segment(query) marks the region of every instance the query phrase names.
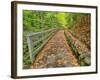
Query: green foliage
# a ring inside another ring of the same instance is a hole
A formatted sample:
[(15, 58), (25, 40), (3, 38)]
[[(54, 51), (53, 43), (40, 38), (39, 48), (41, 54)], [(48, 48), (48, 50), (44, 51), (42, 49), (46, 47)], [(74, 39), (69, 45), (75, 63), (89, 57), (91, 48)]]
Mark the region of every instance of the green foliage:
[(66, 13), (62, 12), (58, 13), (57, 14), (57, 18), (62, 27), (64, 27), (65, 29), (66, 25)]
[(29, 34), (31, 32), (37, 32), (47, 30), (53, 28), (61, 28), (59, 29), (69, 28), (73, 27), (74, 24), (76, 24), (76, 21), (77, 23), (82, 15), (86, 15), (87, 14), (78, 13), (62, 12), (42, 11), (25, 10), (23, 10), (23, 11), (23, 27), (24, 25), (23, 29), (24, 33), (23, 31), (23, 41), (24, 39), (23, 44), (23, 53), (24, 51), (23, 55), (24, 57), (23, 59), (24, 65), (30, 65), (31, 62), (30, 61), (29, 53), (28, 49), (27, 38), (27, 34)]

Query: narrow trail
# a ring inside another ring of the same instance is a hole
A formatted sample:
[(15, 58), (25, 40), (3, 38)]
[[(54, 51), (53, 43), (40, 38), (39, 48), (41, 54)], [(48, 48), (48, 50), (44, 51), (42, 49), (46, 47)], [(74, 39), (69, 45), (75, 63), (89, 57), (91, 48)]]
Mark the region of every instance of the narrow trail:
[(62, 67), (66, 67), (79, 66), (78, 62), (74, 55), (73, 56), (73, 52), (72, 52), (70, 47), (69, 46), (67, 42), (64, 34), (64, 30), (61, 30), (57, 32), (48, 42), (44, 47), (38, 54), (35, 61), (33, 63), (32, 68), (47, 68)]

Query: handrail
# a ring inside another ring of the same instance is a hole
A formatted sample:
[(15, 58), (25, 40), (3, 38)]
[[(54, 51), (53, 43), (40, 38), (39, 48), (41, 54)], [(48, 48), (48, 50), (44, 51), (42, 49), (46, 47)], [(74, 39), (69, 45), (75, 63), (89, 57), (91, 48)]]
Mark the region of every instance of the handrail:
[(35, 59), (35, 57), (38, 53), (44, 46), (48, 41), (56, 32), (58, 29), (54, 28), (55, 29), (50, 29), (45, 31), (39, 32), (31, 33), (27, 35), (27, 40), (28, 44), (29, 52), (31, 62), (32, 64)]
[(47, 31), (35, 32), (31, 33), (27, 36), (31, 36), (39, 34), (48, 32), (53, 30), (57, 30), (57, 28), (52, 28), (54, 29), (45, 30)]

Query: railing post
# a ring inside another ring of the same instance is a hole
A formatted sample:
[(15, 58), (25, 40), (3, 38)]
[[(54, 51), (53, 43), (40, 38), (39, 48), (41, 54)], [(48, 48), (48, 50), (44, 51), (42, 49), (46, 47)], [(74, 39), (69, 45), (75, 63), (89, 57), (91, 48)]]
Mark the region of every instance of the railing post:
[(31, 36), (28, 36), (27, 40), (28, 44), (29, 52), (31, 62), (32, 64), (33, 60), (32, 50), (31, 45), (32, 47), (32, 40)]

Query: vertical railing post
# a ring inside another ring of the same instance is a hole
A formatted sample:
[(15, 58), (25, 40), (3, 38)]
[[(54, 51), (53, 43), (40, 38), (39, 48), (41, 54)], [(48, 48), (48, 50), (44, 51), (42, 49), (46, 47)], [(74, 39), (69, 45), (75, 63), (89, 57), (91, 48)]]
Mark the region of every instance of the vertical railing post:
[(32, 48), (32, 40), (31, 36), (28, 36), (27, 40), (28, 44), (29, 52), (31, 63), (33, 62), (33, 57), (32, 50), (31, 46)]

